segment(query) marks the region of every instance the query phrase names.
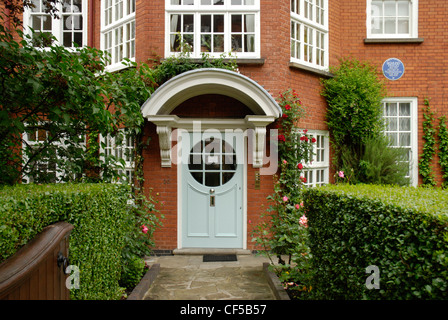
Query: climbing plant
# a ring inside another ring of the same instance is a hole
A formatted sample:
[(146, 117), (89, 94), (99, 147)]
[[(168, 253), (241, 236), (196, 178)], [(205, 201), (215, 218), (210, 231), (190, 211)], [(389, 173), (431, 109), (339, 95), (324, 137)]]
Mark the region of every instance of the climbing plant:
[[(280, 263), (276, 266), (276, 270), (282, 282), (292, 287), (296, 291), (308, 286), (310, 252), (307, 241), (308, 240), (307, 219), (304, 211), (302, 194), (306, 179), (304, 175), (304, 164), (310, 161), (312, 154), (312, 144), (317, 140), (308, 134), (307, 130), (298, 130), (296, 126), (298, 121), (306, 114), (296, 91), (290, 89), (280, 94), (277, 102), (282, 108), (282, 117), (278, 120), (279, 134), (277, 138), (278, 142), (279, 174), (274, 177), (274, 193), (267, 197), (271, 204), (263, 215), (266, 219), (253, 229), (253, 241), (259, 245), (272, 261), (272, 256), (277, 256)], [(288, 256), (287, 262), (283, 260), (282, 256)]]
[(448, 132), (446, 122), (446, 118), (447, 117), (443, 116), (439, 118), (439, 129), (438, 133), (439, 145), (438, 150), (439, 148), (439, 163), (441, 167), (443, 180), (442, 185), (443, 189), (448, 187)]
[(435, 186), (436, 184), (434, 175), (432, 169), (432, 164), (433, 158), (436, 152), (436, 136), (435, 138), (436, 131), (433, 124), (434, 122), (434, 114), (431, 110), (430, 104), (428, 99), (425, 99), (424, 103), (423, 114), (424, 118), (423, 125), (423, 138), (425, 142), (423, 146), (423, 151), (420, 157), (419, 164), (419, 172), (423, 179), (423, 185), (430, 186)]

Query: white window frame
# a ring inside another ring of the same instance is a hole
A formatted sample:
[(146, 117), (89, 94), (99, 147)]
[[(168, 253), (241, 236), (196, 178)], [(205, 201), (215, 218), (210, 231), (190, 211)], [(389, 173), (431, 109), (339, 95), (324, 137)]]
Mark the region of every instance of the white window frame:
[(122, 63), (125, 58), (135, 62), (136, 43), (135, 38), (136, 31), (135, 27), (136, 25), (135, 16), (136, 0), (101, 0), (101, 33), (100, 44), (101, 50), (108, 52), (110, 61), (106, 69), (111, 72), (126, 68), (126, 65)]
[[(386, 105), (388, 103), (410, 103), (410, 133), (411, 137), (410, 146), (410, 159), (409, 163), (410, 183), (413, 187), (418, 185), (418, 123), (418, 97), (390, 97), (382, 100), (383, 108), (383, 116), (384, 118)], [(391, 131), (387, 130), (387, 126), (384, 133), (387, 135), (387, 133), (399, 133), (399, 120), (397, 122), (397, 130)], [(397, 119), (399, 119), (399, 113), (397, 114)]]
[(100, 135), (100, 156), (103, 162), (106, 156), (112, 155), (119, 159), (123, 159), (125, 163), (124, 167), (117, 172), (121, 175), (124, 171), (126, 178), (132, 183), (135, 170), (135, 164), (134, 159), (130, 157), (126, 154), (126, 150), (130, 150), (132, 156), (135, 147), (132, 137), (126, 135), (123, 129), (120, 130), (123, 135), (123, 140), (121, 144), (116, 144), (116, 137), (112, 137), (109, 135), (106, 136)]
[[(308, 163), (302, 162), (303, 166), (301, 177), (306, 178), (306, 182), (302, 183), (307, 187), (315, 187), (324, 185), (329, 183), (330, 165), (330, 143), (329, 145), (330, 138), (329, 131), (321, 130), (308, 130), (306, 134), (310, 137), (309, 139), (315, 138), (316, 142), (313, 143), (309, 141), (306, 143), (312, 143), (313, 148), (313, 155), (311, 160)], [(302, 140), (298, 143), (304, 143)], [(304, 132), (301, 129), (300, 132)]]
[[(290, 51), (290, 56), (291, 62), (324, 71), (328, 70), (329, 62), (329, 35), (328, 0), (292, 0), (290, 11), (291, 12), (290, 35), (291, 46)], [(309, 34), (312, 34), (312, 41), (310, 42)], [(308, 41), (305, 43), (305, 34)]]
[[(32, 9), (27, 7), (24, 9), (23, 16), (23, 29), (26, 34), (31, 34), (31, 30), (32, 26), (31, 19), (33, 15), (44, 15), (51, 19), (52, 23), (51, 34), (56, 38), (57, 42), (55, 45), (60, 45), (64, 46), (63, 41), (63, 36), (64, 32), (63, 27), (64, 20), (63, 15), (74, 15), (69, 13), (64, 13), (62, 9), (62, 3), (57, 2), (56, 6), (57, 10), (56, 15), (60, 18), (54, 18), (49, 14), (45, 14), (41, 9), (41, 13), (33, 13)], [(83, 11), (79, 14), (75, 13), (75, 15), (82, 16), (82, 39), (83, 47), (87, 46), (88, 24), (88, 0), (81, 0)], [(71, 46), (65, 46), (69, 49), (74, 49), (73, 42)], [(41, 30), (36, 30), (34, 31), (38, 32)]]
[[(224, 5), (201, 5), (201, 0), (193, 0), (193, 5), (172, 5), (170, 0), (165, 0), (165, 57), (176, 56), (181, 53), (171, 51), (171, 25), (171, 14), (192, 14), (194, 17), (194, 28), (191, 32), (194, 36), (194, 49), (190, 54), (190, 58), (201, 58), (203, 53), (207, 53), (211, 57), (219, 57), (223, 54), (227, 54), (232, 52), (232, 56), (236, 56), (236, 58), (246, 58), (251, 59), (260, 58), (260, 43), (261, 39), (260, 22), (260, 0), (253, 0), (253, 5), (232, 5), (230, 0), (223, 0)], [(201, 34), (200, 17), (204, 14), (211, 15), (220, 14), (224, 15), (224, 52), (201, 52)], [(243, 15), (254, 14), (254, 31), (249, 34), (254, 34), (255, 38), (254, 48), (254, 52), (236, 52), (231, 50), (231, 14), (239, 14)], [(243, 2), (248, 0), (241, 0)]]
[[(409, 33), (403, 33), (385, 34), (383, 25), (383, 33), (378, 34), (372, 33), (372, 24), (377, 23), (382, 23), (379, 21), (373, 22), (373, 12), (372, 1), (379, 1), (377, 0), (367, 0), (366, 16), (367, 16), (366, 24), (367, 36), (368, 39), (409, 39), (418, 38), (418, 11), (419, 6), (418, 4), (418, 0), (409, 0), (410, 4), (409, 21)], [(383, 11), (383, 18), (384, 16), (384, 9)], [(396, 18), (399, 16), (395, 16)]]

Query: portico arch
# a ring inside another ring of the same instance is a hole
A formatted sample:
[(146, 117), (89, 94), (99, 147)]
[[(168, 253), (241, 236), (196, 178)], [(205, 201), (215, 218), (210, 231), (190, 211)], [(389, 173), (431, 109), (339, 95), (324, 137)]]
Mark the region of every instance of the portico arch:
[[(255, 141), (253, 145), (253, 167), (259, 167), (263, 165), (264, 144), (266, 132), (266, 126), (282, 115), (281, 109), (274, 99), (261, 85), (249, 78), (236, 72), (223, 69), (204, 68), (185, 72), (171, 79), (158, 88), (143, 105), (141, 111), (144, 117), (157, 126), (162, 163), (162, 167), (171, 167), (171, 128), (182, 128), (191, 129), (194, 122), (200, 121), (203, 127), (207, 128), (249, 128), (254, 129)], [(172, 112), (175, 108), (185, 101), (193, 97), (207, 94), (217, 94), (232, 97), (247, 106), (254, 113), (242, 119), (202, 119), (180, 118)]]

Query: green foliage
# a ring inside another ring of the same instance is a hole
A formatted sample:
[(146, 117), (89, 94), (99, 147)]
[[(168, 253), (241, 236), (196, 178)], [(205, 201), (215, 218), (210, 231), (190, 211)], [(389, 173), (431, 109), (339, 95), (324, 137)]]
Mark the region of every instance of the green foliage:
[(448, 132), (446, 122), (446, 118), (447, 117), (443, 116), (439, 118), (439, 130), (438, 134), (439, 144), (439, 162), (442, 172), (442, 176), (443, 180), (442, 185), (443, 188), (448, 188)]
[[(90, 135), (107, 134), (116, 135), (119, 128), (124, 126), (132, 133), (139, 133), (143, 124), (143, 117), (140, 111), (140, 106), (150, 95), (153, 90), (150, 68), (143, 63), (137, 68), (135, 63), (126, 60), (127, 68), (119, 73), (104, 72), (108, 57), (102, 51), (92, 48), (78, 48), (71, 50), (55, 45), (44, 50), (31, 44), (37, 45), (41, 40), (42, 34), (24, 35), (19, 29), (15, 30), (20, 40), (16, 41), (13, 33), (6, 29), (0, 23), (0, 103), (1, 107), (0, 116), (0, 184), (12, 184), (20, 181), (22, 175), (31, 173), (36, 177), (35, 182), (45, 183), (54, 180), (54, 176), (49, 178), (44, 177), (45, 171), (39, 172), (39, 160), (48, 163), (56, 164), (62, 181), (71, 181), (79, 179), (87, 171), (91, 169), (92, 164), (81, 144)], [(46, 139), (41, 139), (32, 147), (23, 137), (24, 133), (35, 133), (36, 131), (50, 134)], [(24, 146), (21, 153), (16, 146)], [(70, 173), (62, 175), (65, 171)]]
[[(308, 283), (310, 254), (307, 242), (307, 226), (303, 208), (302, 197), (304, 179), (302, 175), (303, 163), (308, 162), (312, 154), (312, 145), (315, 141), (305, 130), (302, 132), (296, 129), (295, 125), (305, 112), (296, 92), (290, 89), (281, 94), (278, 103), (282, 107), (283, 115), (279, 123), (278, 148), (280, 173), (278, 177), (274, 177), (274, 193), (267, 198), (272, 202), (263, 217), (268, 217), (265, 221), (258, 225), (253, 231), (253, 241), (262, 247), (271, 259), (271, 254), (277, 255), (280, 263), (276, 271), (282, 281), (291, 282), (301, 288)], [(289, 257), (287, 262), (282, 259), (282, 254)]]
[(200, 61), (190, 58), (190, 51), (187, 43), (184, 48), (178, 55), (169, 57), (165, 59), (159, 64), (154, 67), (152, 75), (156, 86), (159, 86), (175, 76), (188, 71), (201, 68), (216, 68), (234, 71), (238, 70), (235, 59), (232, 57), (231, 53), (227, 54), (223, 54), (218, 58), (210, 58), (209, 54), (203, 52)]
[(425, 120), (423, 122), (423, 138), (425, 142), (423, 146), (423, 152), (420, 157), (419, 164), (419, 172), (423, 179), (423, 184), (429, 186), (435, 186), (436, 184), (433, 172), (432, 171), (432, 163), (436, 150), (435, 143), (436, 145), (436, 139), (435, 137), (436, 131), (433, 124), (434, 120), (434, 114), (431, 110), (430, 104), (428, 99), (425, 99), (425, 107), (423, 110), (423, 115)]
[(409, 184), (409, 178), (406, 178), (409, 168), (407, 161), (407, 149), (393, 148), (390, 141), (385, 135), (373, 138), (367, 139), (363, 148), (363, 152), (358, 160), (356, 156), (356, 152), (347, 148), (343, 148), (341, 154), (341, 163), (342, 161), (341, 171), (349, 174), (351, 171), (350, 183), (386, 184), (391, 184), (403, 186)]
[(379, 136), (383, 130), (382, 111), (381, 102), (385, 95), (385, 91), (384, 84), (378, 80), (374, 66), (367, 63), (362, 63), (355, 59), (342, 59), (338, 67), (330, 69), (335, 77), (322, 80), (323, 88), (322, 95), (326, 98), (328, 105), (326, 117), (326, 122), (332, 136), (332, 142), (336, 152), (337, 168), (341, 165), (339, 156), (342, 146), (349, 146), (355, 152), (359, 158), (362, 153), (363, 145), (370, 138)]
[[(128, 186), (117, 184), (98, 184), (17, 185), (13, 187), (4, 187), (0, 189), (0, 249), (2, 261), (9, 257), (38, 234), (46, 226), (59, 221), (66, 221), (74, 225), (70, 238), (69, 256), (71, 264), (80, 267), (80, 289), (72, 289), (70, 298), (85, 300), (119, 299), (122, 292), (119, 283), (124, 261), (122, 253), (128, 244), (128, 239), (135, 228), (140, 228), (140, 222), (135, 220), (134, 208), (127, 204), (130, 196), (130, 190)], [(138, 234), (149, 235), (143, 234), (141, 228)]]
[[(309, 220), (310, 247), (313, 254), (312, 267), (317, 276), (312, 279), (313, 289), (311, 293), (314, 299), (380, 299), (387, 300), (410, 299), (448, 299), (448, 193), (440, 189), (365, 185), (346, 185), (333, 185), (307, 190), (304, 196), (305, 206)], [(367, 277), (371, 274), (366, 272), (366, 268), (371, 265), (379, 267), (380, 285), (379, 290), (366, 288)]]
[(124, 266), (122, 272), (120, 280), (120, 286), (127, 288), (132, 288), (136, 286), (140, 281), (142, 277), (145, 267), (145, 262), (141, 257), (135, 256), (131, 259), (129, 259), (127, 263), (122, 266)]

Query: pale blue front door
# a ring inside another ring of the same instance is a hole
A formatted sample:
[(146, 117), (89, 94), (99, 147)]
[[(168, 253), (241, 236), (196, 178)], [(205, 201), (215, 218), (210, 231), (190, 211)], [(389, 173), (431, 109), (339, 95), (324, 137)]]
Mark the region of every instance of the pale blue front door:
[(182, 173), (182, 247), (187, 248), (243, 248), (243, 184), (244, 158), (243, 135), (236, 133), (188, 133), (184, 132), (182, 136), (182, 150), (183, 154)]

